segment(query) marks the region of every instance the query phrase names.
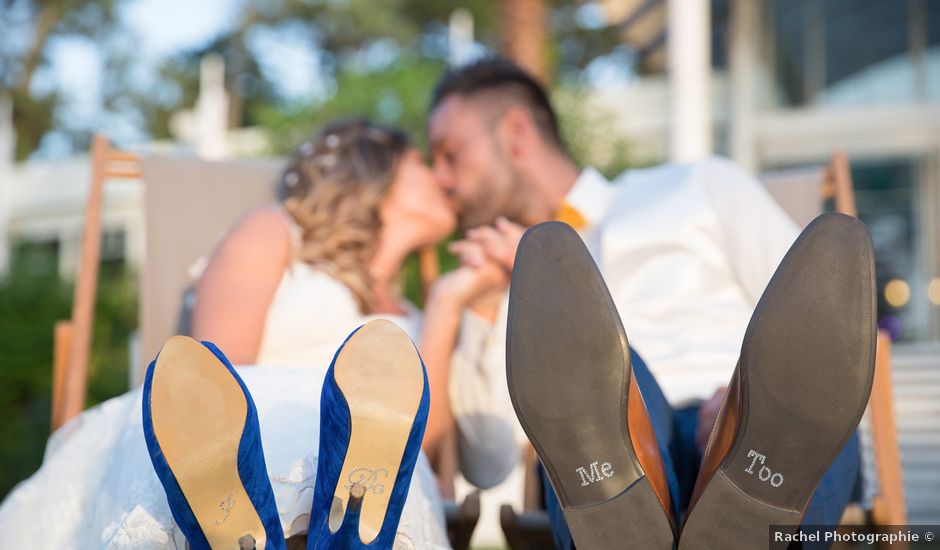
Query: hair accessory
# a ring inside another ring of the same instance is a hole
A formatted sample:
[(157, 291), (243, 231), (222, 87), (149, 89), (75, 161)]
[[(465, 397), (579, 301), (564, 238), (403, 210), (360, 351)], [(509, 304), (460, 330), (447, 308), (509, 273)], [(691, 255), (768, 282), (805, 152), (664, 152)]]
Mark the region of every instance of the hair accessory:
[(331, 168), (336, 165), (337, 161), (336, 155), (331, 153), (320, 155), (314, 158), (314, 163), (319, 166), (325, 168)]

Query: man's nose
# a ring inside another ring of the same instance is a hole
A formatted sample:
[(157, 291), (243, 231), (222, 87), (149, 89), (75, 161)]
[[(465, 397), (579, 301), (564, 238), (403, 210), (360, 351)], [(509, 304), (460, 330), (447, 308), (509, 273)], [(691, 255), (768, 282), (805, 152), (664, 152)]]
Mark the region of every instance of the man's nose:
[(434, 180), (439, 187), (448, 192), (452, 191), (455, 187), (455, 183), (452, 172), (450, 169), (445, 166), (443, 162), (437, 161), (439, 162), (434, 162), (433, 167)]

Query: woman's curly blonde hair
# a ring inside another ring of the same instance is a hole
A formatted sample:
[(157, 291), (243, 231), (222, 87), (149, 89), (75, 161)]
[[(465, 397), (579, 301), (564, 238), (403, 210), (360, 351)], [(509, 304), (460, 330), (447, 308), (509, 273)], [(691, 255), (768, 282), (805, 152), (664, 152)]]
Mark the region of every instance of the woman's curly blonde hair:
[(369, 266), (377, 247), (381, 225), (379, 207), (394, 177), (399, 161), (411, 145), (403, 132), (374, 125), (363, 119), (337, 121), (328, 125), (296, 151), (277, 184), (276, 196), (301, 230), (299, 259), (328, 272), (351, 290), (364, 314), (373, 301), (372, 282)]

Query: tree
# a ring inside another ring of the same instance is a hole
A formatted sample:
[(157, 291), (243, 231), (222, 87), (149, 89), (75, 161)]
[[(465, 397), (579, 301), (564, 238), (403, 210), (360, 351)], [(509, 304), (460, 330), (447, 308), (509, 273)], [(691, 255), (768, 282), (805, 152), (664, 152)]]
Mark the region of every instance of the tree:
[[(289, 0), (245, 1), (233, 25), (208, 44), (170, 56), (159, 65), (155, 81), (142, 84), (130, 76), (135, 60), (132, 40), (115, 16), (121, 0), (0, 0), (0, 64), (0, 92), (13, 96), (18, 143), (17, 158), (23, 159), (36, 148), (45, 134), (54, 129), (70, 138), (77, 149), (83, 146), (94, 128), (75, 128), (56, 115), (63, 99), (61, 91), (34, 87), (34, 76), (49, 62), (47, 51), (57, 37), (82, 36), (96, 41), (106, 69), (102, 81), (104, 112), (117, 114), (145, 135), (162, 139), (171, 138), (170, 120), (174, 112), (193, 106), (198, 90), (199, 61), (207, 52), (219, 53), (226, 62), (231, 126), (281, 124), (288, 113), (310, 112), (313, 106), (367, 106), (370, 113), (382, 106), (381, 120), (398, 123), (393, 113), (396, 98), (388, 94), (389, 77), (403, 84), (410, 79), (404, 73), (414, 68), (421, 82), (434, 83), (424, 76), (429, 65), (443, 69), (448, 56), (448, 22), (455, 8), (467, 9), (473, 17), (475, 40), (487, 50), (506, 53), (556, 87), (577, 85), (585, 67), (620, 44), (616, 29), (581, 25), (578, 15), (586, 4), (553, 0), (515, 0), (504, 2), (469, 0), (445, 2), (438, 0)], [(267, 71), (252, 39), (261, 32), (298, 36), (315, 54), (326, 94), (304, 99), (286, 97)], [(402, 113), (415, 113), (426, 107), (424, 93), (397, 96)], [(520, 17), (531, 3), (542, 12), (537, 30)], [(346, 83), (361, 85), (373, 77), (382, 84), (352, 91), (344, 87)], [(356, 105), (333, 96), (352, 94), (359, 98)], [(384, 55), (384, 62), (371, 63), (377, 51)], [(279, 136), (278, 151), (285, 147)], [(377, 93), (367, 98), (370, 88)]]
[(42, 137), (55, 125), (55, 113), (62, 96), (57, 90), (35, 91), (33, 87), (35, 74), (48, 62), (47, 51), (54, 38), (65, 36), (80, 36), (100, 41), (113, 30), (115, 25), (118, 0), (2, 0), (0, 12), (0, 52), (0, 94), (9, 94), (13, 101), (13, 117), (17, 135), (16, 159), (23, 159), (37, 147)]
[(503, 16), (502, 43), (506, 55), (533, 74), (537, 79), (546, 84), (550, 82), (550, 74), (548, 62), (547, 41), (547, 12), (544, 0), (507, 0), (502, 2)]
[[(54, 321), (69, 317), (72, 293), (71, 285), (59, 279), (54, 245), (39, 243), (19, 243), (15, 249), (9, 276), (0, 281), (0, 346), (5, 350), (0, 365), (0, 443), (0, 500), (18, 482), (34, 472), (41, 463), (50, 428), (51, 402), (52, 349), (50, 344)], [(127, 390), (130, 336), (137, 326), (137, 294), (136, 279), (121, 262), (108, 262), (102, 267), (96, 301), (93, 344), (87, 401), (89, 407)]]
[[(364, 0), (328, 1), (274, 0), (262, 3), (247, 3), (233, 27), (206, 46), (179, 54), (167, 60), (160, 69), (162, 81), (176, 91), (168, 100), (155, 100), (149, 90), (133, 93), (133, 99), (145, 115), (148, 134), (162, 138), (170, 137), (168, 120), (173, 112), (192, 105), (197, 95), (199, 59), (210, 51), (221, 55), (226, 63), (231, 126), (258, 125), (270, 128), (275, 152), (282, 153), (296, 145), (330, 116), (368, 115), (381, 122), (402, 126), (420, 138), (427, 101), (434, 83), (445, 67), (449, 52), (447, 21), (458, 6), (473, 15), (475, 39), (490, 52), (504, 52), (540, 76), (544, 82), (577, 85), (582, 70), (600, 55), (606, 54), (620, 44), (616, 29), (588, 29), (576, 23), (578, 6), (558, 0), (514, 0), (522, 9), (531, 4), (541, 6), (543, 29), (520, 34), (520, 40), (508, 40), (532, 22), (525, 17), (515, 17), (513, 25), (506, 21), (509, 11), (518, 15), (526, 10), (511, 10), (508, 3), (474, 0), (443, 2), (436, 0)], [(251, 46), (251, 35), (260, 31), (299, 35), (318, 54), (319, 72), (326, 82), (327, 95), (297, 100), (284, 97), (263, 70), (262, 62)], [(383, 62), (370, 62), (377, 52), (384, 52)]]

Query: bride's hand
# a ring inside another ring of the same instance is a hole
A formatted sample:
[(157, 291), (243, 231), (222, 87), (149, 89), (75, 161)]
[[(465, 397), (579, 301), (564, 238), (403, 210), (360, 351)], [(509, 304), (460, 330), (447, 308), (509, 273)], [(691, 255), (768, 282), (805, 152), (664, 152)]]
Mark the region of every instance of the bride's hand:
[(476, 300), (486, 295), (492, 291), (505, 289), (508, 283), (508, 274), (499, 266), (493, 262), (487, 262), (479, 267), (472, 267), (464, 265), (440, 277), (433, 287), (432, 296), (437, 298), (444, 299), (462, 307), (466, 307), (470, 305)]

